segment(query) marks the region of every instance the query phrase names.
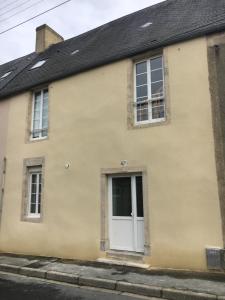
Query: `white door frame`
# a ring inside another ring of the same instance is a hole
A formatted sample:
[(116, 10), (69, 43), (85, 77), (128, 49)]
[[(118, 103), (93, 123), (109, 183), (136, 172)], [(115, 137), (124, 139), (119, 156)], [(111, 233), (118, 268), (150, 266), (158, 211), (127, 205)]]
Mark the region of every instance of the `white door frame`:
[[(138, 221), (142, 221), (144, 225), (144, 217), (138, 217), (137, 214), (137, 204), (136, 183), (136, 177), (141, 175), (143, 179), (142, 174), (138, 173), (135, 174), (113, 175), (109, 176), (108, 179), (108, 196), (109, 206), (108, 204), (109, 212), (109, 235), (110, 249), (125, 251), (139, 252), (143, 253), (144, 251), (144, 245), (143, 243), (143, 247), (138, 247)], [(113, 216), (113, 210), (112, 212), (113, 202), (112, 180), (114, 178), (121, 178), (123, 177), (130, 178), (131, 182), (131, 205), (132, 209), (131, 216), (129, 217), (119, 217)], [(116, 247), (112, 245), (111, 236), (112, 238), (112, 222), (113, 218), (115, 221), (116, 219), (121, 220), (130, 220), (132, 223), (133, 246), (132, 248), (128, 247)], [(143, 227), (143, 236), (144, 234), (144, 226)]]

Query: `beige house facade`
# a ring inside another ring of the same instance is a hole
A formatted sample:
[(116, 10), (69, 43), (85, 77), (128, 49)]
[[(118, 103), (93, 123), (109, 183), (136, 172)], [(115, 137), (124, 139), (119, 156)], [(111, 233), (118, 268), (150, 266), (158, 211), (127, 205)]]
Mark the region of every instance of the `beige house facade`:
[[(223, 130), (220, 119), (222, 90), (218, 87), (220, 72), (216, 66), (221, 66), (225, 47), (225, 36), (222, 32), (197, 37), (149, 50), (57, 80), (53, 80), (3, 97), (0, 101), (0, 167), (1, 173), (0, 182), (2, 187), (1, 200), (0, 252), (57, 257), (84, 260), (98, 260), (102, 261), (125, 260), (154, 268), (188, 269), (205, 271), (210, 268), (207, 248), (215, 252), (215, 260), (223, 253), (225, 238), (225, 225), (223, 169)], [(43, 40), (48, 34), (42, 34), (41, 46), (50, 44)], [(50, 36), (53, 43), (60, 42)], [(49, 30), (45, 25), (41, 30)], [(215, 268), (223, 268), (217, 264)], [(145, 86), (147, 94), (145, 99)]]

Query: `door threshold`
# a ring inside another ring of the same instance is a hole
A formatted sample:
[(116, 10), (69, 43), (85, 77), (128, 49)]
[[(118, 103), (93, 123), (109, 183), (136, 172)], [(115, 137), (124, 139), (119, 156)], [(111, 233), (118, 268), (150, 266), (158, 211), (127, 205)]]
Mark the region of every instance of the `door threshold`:
[(144, 255), (145, 254), (141, 253), (126, 251), (113, 250), (109, 250), (107, 251), (106, 252), (106, 257), (104, 258), (99, 258), (98, 261), (101, 262), (109, 264), (111, 264), (134, 267), (145, 268), (145, 269), (149, 268), (149, 265), (145, 264), (144, 261)]
[(150, 267), (150, 265), (142, 263), (138, 263), (129, 261), (120, 260), (105, 258), (101, 258), (97, 259), (97, 261), (103, 263), (111, 265), (123, 266), (139, 268), (145, 269), (149, 269)]
[(119, 260), (123, 259), (124, 260), (131, 260), (137, 262), (142, 262), (144, 257), (144, 253), (131, 251), (117, 250), (111, 249), (106, 252), (106, 256), (109, 258), (119, 258)]

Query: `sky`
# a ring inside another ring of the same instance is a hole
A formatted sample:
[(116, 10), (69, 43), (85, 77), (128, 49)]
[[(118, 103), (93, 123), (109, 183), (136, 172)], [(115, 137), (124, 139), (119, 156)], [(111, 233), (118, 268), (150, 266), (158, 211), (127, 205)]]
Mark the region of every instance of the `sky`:
[(162, 1), (158, 0), (71, 0), (63, 5), (39, 17), (5, 33), (2, 32), (20, 23), (57, 5), (67, 0), (0, 0), (0, 64), (4, 63), (32, 52), (35, 50), (35, 28), (43, 24), (47, 24), (66, 39), (70, 38), (125, 15)]

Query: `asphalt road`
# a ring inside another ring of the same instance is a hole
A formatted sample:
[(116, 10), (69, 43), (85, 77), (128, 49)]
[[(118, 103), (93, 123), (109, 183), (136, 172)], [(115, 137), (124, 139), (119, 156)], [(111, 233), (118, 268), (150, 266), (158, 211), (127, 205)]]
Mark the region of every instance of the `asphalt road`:
[(0, 300), (65, 300), (126, 300), (139, 300), (145, 298), (136, 296), (123, 295), (95, 289), (81, 288), (74, 286), (66, 284), (59, 284), (21, 276), (2, 273), (0, 273)]

